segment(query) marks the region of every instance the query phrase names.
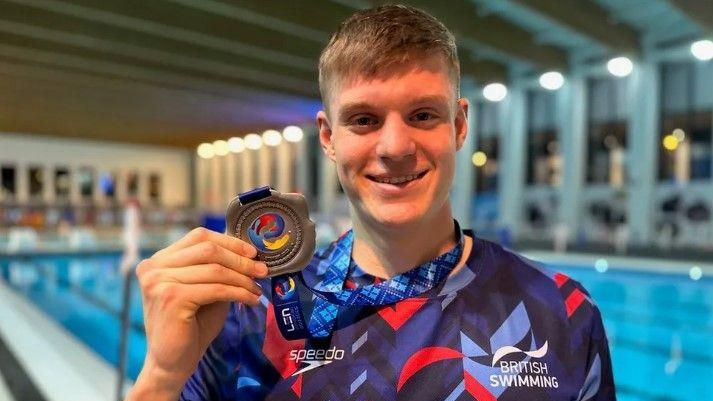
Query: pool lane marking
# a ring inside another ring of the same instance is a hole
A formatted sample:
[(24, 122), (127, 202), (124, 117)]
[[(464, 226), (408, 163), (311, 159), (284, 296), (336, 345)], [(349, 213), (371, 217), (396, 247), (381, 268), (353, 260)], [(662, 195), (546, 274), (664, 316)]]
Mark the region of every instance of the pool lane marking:
[[(75, 285), (66, 279), (57, 277), (57, 282), (65, 288), (81, 297), (90, 303), (107, 312), (119, 321), (121, 318), (121, 310), (117, 311), (110, 303), (88, 291), (87, 291), (80, 285)], [(143, 335), (145, 335), (145, 328), (143, 324), (132, 320), (130, 322), (130, 327), (134, 330)], [(34, 263), (32, 264), (38, 268), (52, 268), (47, 266)]]

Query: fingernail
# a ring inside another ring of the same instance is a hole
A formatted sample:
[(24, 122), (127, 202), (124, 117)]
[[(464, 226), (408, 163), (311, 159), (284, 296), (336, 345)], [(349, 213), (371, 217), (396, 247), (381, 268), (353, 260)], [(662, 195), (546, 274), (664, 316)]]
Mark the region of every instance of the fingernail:
[(255, 264), (257, 273), (260, 276), (266, 276), (268, 273), (268, 269), (265, 263), (261, 262), (258, 262)]

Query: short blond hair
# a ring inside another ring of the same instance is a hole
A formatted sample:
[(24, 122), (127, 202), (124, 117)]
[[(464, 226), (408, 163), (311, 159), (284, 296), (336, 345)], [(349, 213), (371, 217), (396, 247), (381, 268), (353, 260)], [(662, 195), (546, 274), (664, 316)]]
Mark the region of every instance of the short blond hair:
[(333, 35), (321, 54), (319, 62), (319, 86), (323, 104), (328, 107), (329, 95), (337, 78), (361, 77), (372, 78), (392, 70), (396, 67), (437, 55), (441, 55), (445, 59), (454, 88), (454, 93), (459, 97), (460, 75), (460, 67), (454, 35), (438, 20), (424, 11), (410, 6), (400, 5), (387, 5), (356, 12), (344, 21)]

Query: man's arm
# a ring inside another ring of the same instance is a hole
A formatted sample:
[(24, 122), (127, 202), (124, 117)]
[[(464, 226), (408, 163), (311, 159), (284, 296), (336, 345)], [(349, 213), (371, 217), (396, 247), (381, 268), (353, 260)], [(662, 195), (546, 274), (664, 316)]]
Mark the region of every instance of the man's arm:
[(257, 304), (261, 291), (253, 279), (266, 276), (268, 270), (264, 263), (254, 261), (257, 251), (254, 247), (236, 238), (202, 229), (196, 229), (180, 240), (140, 263), (137, 272), (141, 289), (147, 342), (147, 353), (142, 370), (127, 400), (175, 401), (211, 343), (222, 330), (233, 301), (249, 304)]
[(600, 312), (596, 305), (592, 305), (593, 310), (592, 321), (592, 327), (589, 338), (589, 348), (587, 362), (587, 374), (577, 400), (580, 401), (616, 401), (616, 396), (609, 347)]

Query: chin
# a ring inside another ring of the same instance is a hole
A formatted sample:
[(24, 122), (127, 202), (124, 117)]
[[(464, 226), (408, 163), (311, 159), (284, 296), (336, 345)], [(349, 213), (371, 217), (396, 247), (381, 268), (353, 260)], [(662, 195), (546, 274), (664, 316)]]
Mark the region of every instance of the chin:
[(392, 204), (390, 205), (374, 205), (371, 209), (371, 219), (387, 227), (396, 228), (402, 226), (407, 226), (421, 221), (424, 217), (424, 213), (415, 207), (401, 204)]

